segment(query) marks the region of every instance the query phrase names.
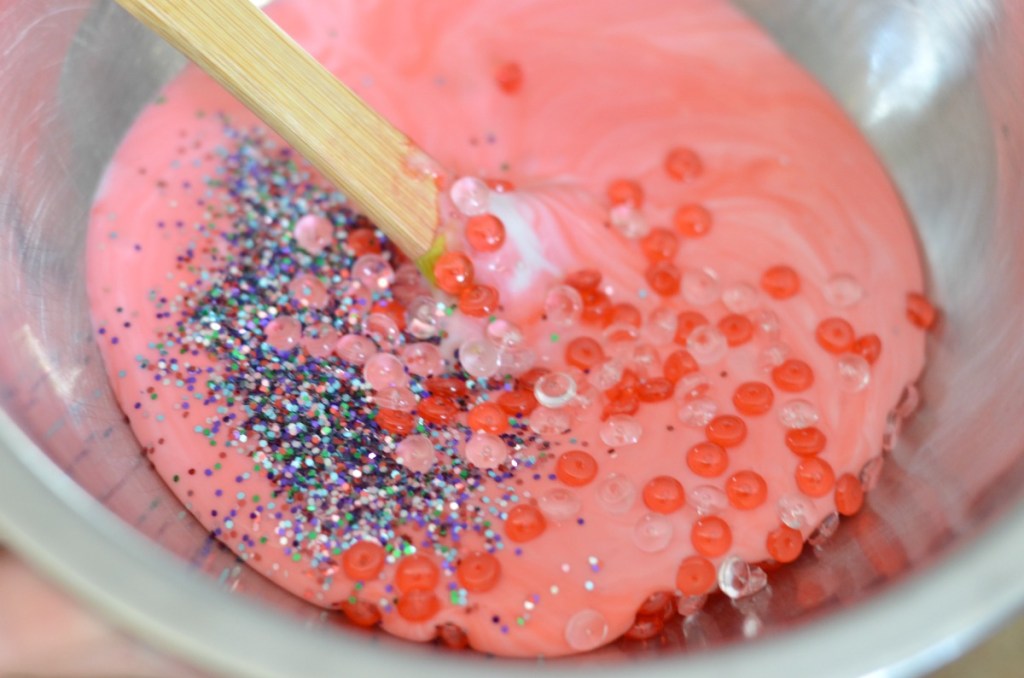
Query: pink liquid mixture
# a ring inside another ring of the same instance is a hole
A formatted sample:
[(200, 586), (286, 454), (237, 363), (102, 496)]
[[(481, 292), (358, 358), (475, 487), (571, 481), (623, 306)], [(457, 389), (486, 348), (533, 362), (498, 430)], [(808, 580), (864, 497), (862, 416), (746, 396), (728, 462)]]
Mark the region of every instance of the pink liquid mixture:
[(89, 245), (89, 291), (98, 334), (113, 386), (147, 457), (192, 513), (246, 564), (298, 596), (404, 638), (443, 641), (501, 655), (554, 656), (590, 650), (620, 637), (656, 635), (666, 614), (699, 606), (705, 595), (748, 596), (765, 584), (759, 563), (795, 560), (810, 533), (833, 530), (837, 515), (857, 512), (903, 389), (916, 379), (924, 363), (924, 328), (931, 323), (913, 231), (878, 160), (834, 101), (749, 22), (722, 0), (351, 2), (279, 0), (269, 14), (315, 56), (456, 176), (455, 204), (484, 218), (449, 224), (449, 246), (473, 260), (472, 282), (450, 256), (434, 291), (349, 204), (257, 125), (248, 112), (191, 66), (137, 120), (114, 158), (94, 204)]

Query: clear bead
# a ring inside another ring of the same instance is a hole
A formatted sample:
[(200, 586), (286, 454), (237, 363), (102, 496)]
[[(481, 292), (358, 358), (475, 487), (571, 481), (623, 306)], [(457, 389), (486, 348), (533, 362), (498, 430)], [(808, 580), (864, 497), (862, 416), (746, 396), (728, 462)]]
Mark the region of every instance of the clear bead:
[(628, 239), (638, 239), (650, 233), (650, 225), (639, 210), (630, 203), (621, 203), (611, 208), (609, 215), (609, 223), (622, 235)]
[(318, 358), (322, 358), (331, 354), (335, 345), (342, 335), (329, 323), (320, 323), (315, 325), (305, 328), (301, 342), (302, 347), (313, 357)]
[(678, 312), (670, 308), (662, 306), (652, 311), (648, 318), (645, 328), (648, 339), (656, 344), (667, 344), (673, 340), (678, 328)]
[(591, 650), (601, 646), (607, 640), (609, 629), (608, 622), (602, 614), (592, 609), (585, 609), (573, 615), (566, 624), (564, 635), (567, 643), (573, 649), (579, 651)]
[(554, 522), (564, 522), (574, 519), (579, 513), (582, 507), (582, 501), (576, 493), (569, 489), (557, 487), (542, 494), (538, 499), (538, 506), (545, 517)]
[(629, 511), (635, 503), (637, 492), (635, 485), (628, 477), (616, 473), (612, 473), (599, 483), (596, 489), (596, 497), (603, 510), (614, 515), (620, 515)]
[(884, 452), (891, 452), (896, 445), (902, 428), (903, 418), (897, 414), (895, 410), (887, 413), (886, 421), (883, 429), (882, 442), (881, 447)]
[(402, 285), (410, 287), (426, 287), (426, 281), (419, 269), (414, 263), (403, 263), (396, 269), (395, 274), (394, 285)]
[(600, 401), (601, 395), (601, 391), (595, 387), (587, 380), (581, 376), (576, 379), (577, 389), (576, 394), (570, 404), (577, 409), (579, 414), (583, 413)]
[(340, 337), (334, 348), (334, 352), (338, 357), (347, 362), (357, 365), (364, 365), (368, 359), (377, 352), (377, 347), (371, 340), (361, 335), (353, 334), (348, 334)]
[(682, 628), (687, 650), (691, 651), (710, 647), (715, 645), (720, 639), (721, 634), (717, 623), (708, 613), (698, 610), (684, 617)]
[(718, 409), (717, 403), (709, 398), (696, 398), (683, 403), (678, 413), (679, 420), (687, 426), (693, 428), (703, 428), (716, 416)]
[(425, 377), (439, 374), (444, 371), (445, 364), (440, 350), (436, 345), (425, 342), (414, 342), (400, 348), (398, 354), (410, 373), (419, 376)]
[(297, 347), (302, 336), (302, 326), (299, 320), (290, 316), (279, 316), (268, 323), (264, 328), (265, 342), (278, 351), (286, 351)]
[(663, 515), (648, 513), (641, 517), (634, 527), (633, 536), (633, 543), (640, 550), (647, 553), (656, 553), (665, 549), (673, 537), (674, 529), (671, 521)]
[(908, 384), (904, 389), (902, 393), (895, 409), (896, 414), (902, 418), (906, 418), (913, 414), (918, 408), (920, 404), (920, 394), (915, 384)]
[(725, 306), (730, 312), (738, 314), (747, 314), (754, 310), (758, 302), (758, 294), (756, 290), (752, 285), (745, 283), (738, 283), (726, 287), (722, 293), (722, 301)]
[(796, 399), (786, 402), (779, 410), (779, 420), (786, 428), (793, 429), (801, 429), (810, 427), (818, 423), (820, 416), (816, 407), (808, 401), (801, 399)]
[(726, 493), (718, 487), (711, 485), (701, 485), (694, 488), (688, 492), (688, 501), (695, 509), (699, 516), (705, 516), (716, 515), (728, 508), (728, 499)]
[(536, 354), (532, 349), (524, 348), (517, 349), (499, 349), (499, 362), (501, 371), (506, 374), (516, 376), (527, 371), (535, 365), (536, 361)]
[(468, 217), (481, 215), (488, 212), (490, 200), (490, 189), (484, 181), (475, 177), (462, 177), (454, 182), (450, 189), (449, 194), (453, 204), (459, 212)]
[(686, 269), (683, 274), (681, 286), (683, 299), (691, 305), (700, 306), (706, 306), (718, 301), (721, 296), (721, 286), (715, 272), (707, 268), (702, 269)]
[[(639, 330), (633, 325), (626, 323), (614, 323), (605, 328), (602, 332), (602, 336), (610, 342), (623, 346), (628, 346), (633, 342), (637, 340), (639, 336)], [(612, 347), (613, 352), (616, 347)]]
[(730, 556), (722, 562), (718, 570), (718, 580), (719, 588), (729, 597), (735, 599), (752, 595), (767, 586), (767, 576), (761, 568), (754, 566), (735, 556)]
[(618, 447), (636, 444), (640, 440), (643, 430), (642, 425), (632, 416), (619, 414), (612, 416), (601, 425), (599, 433), (602, 441), (610, 447)]
[(294, 232), (295, 239), (300, 248), (314, 255), (320, 254), (333, 244), (333, 226), (327, 219), (319, 215), (307, 214), (296, 221)]
[(485, 337), (501, 349), (510, 350), (514, 350), (522, 347), (524, 340), (524, 336), (522, 331), (516, 324), (504, 319), (498, 318), (488, 324), (485, 331)]
[(707, 595), (689, 596), (683, 596), (677, 597), (676, 606), (677, 613), (681, 616), (686, 617), (696, 614), (702, 610), (707, 600)]
[(857, 354), (847, 353), (837, 359), (836, 366), (840, 388), (847, 393), (856, 393), (866, 389), (871, 377), (871, 366), (865, 358)]
[(544, 308), (545, 318), (550, 322), (561, 325), (570, 325), (576, 322), (579, 318), (583, 308), (583, 302), (579, 291), (569, 285), (557, 285), (549, 289), (545, 297)]
[(764, 627), (764, 623), (759, 615), (751, 613), (751, 614), (744, 615), (741, 627), (742, 635), (747, 639), (751, 639), (759, 636), (762, 632)]
[(764, 372), (770, 372), (776, 367), (782, 364), (789, 357), (790, 351), (788, 345), (779, 342), (775, 342), (768, 345), (761, 351), (758, 357), (758, 366)]
[(872, 491), (878, 484), (884, 465), (884, 460), (882, 456), (876, 456), (867, 462), (862, 468), (859, 474), (859, 480), (866, 493)]
[(652, 374), (661, 363), (658, 351), (651, 344), (645, 343), (639, 343), (633, 347), (630, 364), (631, 368), (642, 377)]
[(398, 443), (394, 455), (397, 461), (413, 472), (425, 472), (433, 466), (436, 456), (434, 446), (430, 439), (422, 435), (413, 435), (405, 438)]
[(549, 437), (559, 435), (567, 432), (571, 426), (571, 418), (570, 413), (563, 409), (559, 410), (542, 407), (538, 407), (529, 415), (529, 429), (540, 436)]
[(808, 501), (801, 497), (790, 495), (782, 495), (777, 502), (777, 511), (781, 522), (792, 529), (801, 530), (807, 526), (814, 506)]
[(366, 316), (363, 321), (363, 333), (374, 341), (383, 349), (390, 349), (402, 343), (402, 334), (394, 320), (387, 314), (374, 312)]
[(694, 329), (687, 339), (687, 349), (698, 364), (703, 365), (715, 364), (724, 358), (728, 350), (728, 342), (723, 333), (713, 326), (709, 325), (703, 325)]
[(590, 382), (597, 388), (603, 391), (611, 388), (617, 384), (622, 378), (624, 370), (622, 363), (617, 360), (612, 359), (606, 361), (591, 369), (589, 376)]
[(756, 336), (760, 339), (766, 341), (773, 342), (779, 337), (781, 329), (781, 324), (778, 316), (775, 312), (768, 309), (762, 309), (752, 313), (751, 320), (754, 327)]
[(409, 378), (405, 371), (403, 363), (395, 355), (387, 353), (377, 353), (370, 357), (363, 367), (363, 378), (375, 391), (381, 391), (390, 387), (394, 388), (405, 387), (409, 384)]
[(353, 278), (370, 290), (385, 290), (395, 281), (395, 271), (385, 258), (379, 254), (369, 253), (361, 256), (354, 262), (351, 269)]
[(417, 296), (406, 306), (406, 332), (418, 339), (429, 339), (438, 335), (442, 325), (444, 314), (444, 304), (428, 296)]
[(464, 455), (467, 461), (478, 468), (485, 469), (493, 469), (502, 465), (508, 457), (508, 445), (498, 436), (477, 431), (466, 444), (464, 450)]
[(825, 516), (814, 531), (810, 534), (807, 540), (809, 544), (816, 547), (821, 546), (833, 536), (839, 527), (840, 521), (839, 514), (833, 511)]
[(314, 309), (323, 309), (329, 302), (331, 297), (325, 284), (316, 277), (310, 274), (299, 274), (287, 286), (289, 295), (302, 306)]
[(491, 342), (481, 339), (471, 339), (464, 342), (460, 347), (458, 353), (458, 359), (463, 369), (470, 375), (478, 379), (486, 379), (496, 374), (500, 367), (500, 357), (498, 349)]
[(373, 398), (373, 402), (380, 407), (388, 409), (409, 412), (413, 411), (417, 404), (418, 400), (414, 393), (409, 389), (405, 387), (385, 387), (376, 393)]
[(823, 291), (826, 302), (835, 308), (844, 309), (856, 305), (864, 296), (863, 288), (856, 279), (847, 274), (838, 274), (831, 277), (825, 284)]
[(680, 402), (684, 402), (704, 397), (708, 394), (711, 385), (709, 377), (701, 371), (685, 374), (677, 383), (675, 393), (677, 398)]
[(542, 406), (554, 409), (563, 407), (571, 402), (577, 393), (577, 387), (575, 379), (569, 374), (562, 372), (551, 372), (544, 375), (535, 383), (534, 394), (538, 402)]

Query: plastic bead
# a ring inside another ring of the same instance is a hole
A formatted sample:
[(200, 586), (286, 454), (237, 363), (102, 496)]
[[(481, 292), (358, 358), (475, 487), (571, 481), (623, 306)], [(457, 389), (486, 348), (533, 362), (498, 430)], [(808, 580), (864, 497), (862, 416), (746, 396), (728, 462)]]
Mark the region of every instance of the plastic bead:
[(400, 436), (409, 435), (415, 426), (415, 417), (408, 412), (383, 408), (379, 408), (375, 420), (382, 429), (393, 435)]
[(644, 199), (644, 193), (642, 188), (637, 182), (625, 179), (618, 179), (611, 182), (607, 187), (606, 192), (609, 202), (613, 205), (628, 204), (638, 208), (642, 207)]
[(387, 387), (376, 392), (373, 396), (373, 401), (378, 407), (405, 412), (411, 412), (416, 408), (417, 398), (415, 394), (409, 389), (405, 387)]
[(880, 355), (882, 350), (882, 346), (881, 341), (877, 335), (873, 334), (867, 334), (855, 340), (851, 349), (852, 352), (861, 356), (870, 364), (874, 364)]
[(787, 429), (803, 429), (816, 425), (820, 418), (817, 408), (808, 401), (800, 399), (796, 399), (787, 402), (780, 407), (778, 411), (779, 420)]
[(754, 566), (733, 555), (721, 563), (718, 570), (718, 584), (721, 591), (734, 600), (751, 596), (765, 588), (767, 584), (767, 576), (761, 568)]
[(664, 344), (673, 340), (676, 333), (678, 324), (677, 313), (667, 306), (661, 306), (652, 311), (649, 317), (645, 329), (650, 340), (657, 344)]
[(642, 425), (631, 416), (623, 414), (617, 414), (610, 417), (601, 425), (599, 433), (601, 440), (610, 447), (621, 447), (636, 444), (640, 440), (642, 433)]
[(583, 652), (594, 649), (604, 644), (609, 632), (608, 622), (602, 614), (594, 610), (586, 609), (573, 615), (566, 624), (564, 635), (567, 643), (572, 649)]
[(696, 475), (708, 478), (717, 477), (726, 471), (729, 462), (727, 454), (723, 447), (715, 443), (705, 441), (695, 445), (688, 450), (686, 457), (687, 466)]
[(377, 348), (373, 341), (363, 336), (355, 334), (348, 334), (340, 337), (334, 348), (334, 353), (341, 359), (354, 365), (360, 366), (365, 364), (367, 360), (377, 352)]
[(432, 618), (440, 609), (440, 601), (434, 591), (416, 589), (402, 595), (398, 600), (396, 606), (399, 615), (404, 619), (411, 622), (421, 622)]
[(426, 423), (438, 426), (449, 426), (455, 422), (460, 410), (455, 401), (446, 396), (438, 395), (425, 398), (420, 401), (417, 408), (417, 413)]
[(508, 511), (505, 523), (505, 533), (509, 540), (520, 543), (530, 541), (540, 536), (546, 530), (546, 522), (542, 513), (535, 506), (528, 504), (518, 504)]
[(938, 315), (936, 310), (924, 295), (916, 292), (907, 293), (906, 308), (906, 313), (907, 317), (912, 324), (917, 327), (924, 330), (928, 330), (934, 327)]
[(824, 433), (814, 426), (791, 429), (787, 430), (785, 436), (785, 442), (788, 448), (797, 455), (804, 456), (812, 456), (821, 452), (825, 447), (827, 439)]
[(864, 289), (852, 276), (845, 274), (837, 274), (827, 281), (823, 289), (823, 293), (827, 303), (838, 309), (845, 309), (856, 305), (864, 296)]
[(766, 539), (766, 547), (771, 557), (778, 563), (788, 563), (797, 559), (803, 548), (803, 537), (801, 532), (786, 525), (782, 525), (769, 533)]
[(582, 507), (582, 502), (576, 493), (566, 488), (556, 487), (542, 494), (538, 499), (538, 507), (547, 519), (559, 523), (573, 519), (578, 515)]
[(565, 284), (575, 289), (581, 293), (595, 291), (601, 283), (602, 276), (599, 271), (591, 269), (582, 269), (569, 274), (565, 279)]
[(463, 650), (469, 647), (469, 641), (468, 636), (464, 630), (455, 624), (450, 622), (446, 622), (437, 626), (437, 641), (445, 647), (451, 650)]
[(406, 331), (417, 339), (429, 339), (437, 336), (441, 328), (444, 311), (444, 305), (428, 296), (417, 296), (408, 303), (405, 313)]
[(646, 279), (654, 292), (662, 296), (671, 296), (677, 294), (680, 288), (681, 273), (678, 268), (673, 263), (666, 261), (659, 261), (649, 266), (645, 274)]
[(664, 228), (653, 228), (640, 241), (641, 250), (649, 262), (653, 263), (672, 260), (677, 254), (679, 247), (679, 236), (674, 232)]
[(678, 147), (670, 150), (666, 155), (664, 162), (664, 168), (669, 177), (679, 182), (689, 182), (695, 180), (703, 174), (703, 164), (699, 156), (690, 148)]
[(424, 435), (413, 435), (405, 438), (397, 444), (394, 455), (396, 459), (412, 472), (422, 473), (427, 471), (434, 465), (436, 456), (433, 443)]
[(650, 225), (639, 210), (632, 203), (626, 202), (612, 206), (609, 215), (609, 224), (627, 239), (634, 240), (641, 238), (648, 234), (650, 230)]
[(725, 492), (713, 485), (701, 485), (690, 490), (688, 497), (689, 502), (694, 508), (699, 516), (716, 515), (725, 510), (728, 506), (728, 498)]
[(539, 404), (548, 408), (557, 409), (568, 405), (577, 394), (577, 384), (574, 378), (566, 372), (550, 372), (539, 378), (534, 387), (534, 395)]
[(865, 492), (869, 492), (876, 487), (880, 479), (884, 464), (884, 460), (882, 456), (877, 456), (865, 463), (858, 475), (858, 477)]
[(815, 456), (803, 457), (797, 467), (795, 475), (797, 486), (801, 492), (808, 496), (817, 498), (827, 495), (832, 491), (835, 484), (835, 476), (832, 467), (824, 460)]
[(486, 469), (494, 469), (499, 467), (508, 459), (508, 445), (500, 437), (487, 433), (478, 432), (473, 434), (472, 438), (465, 444), (464, 455), (467, 461), (477, 468)]
[(697, 398), (686, 401), (678, 412), (678, 418), (686, 425), (693, 428), (703, 428), (714, 418), (718, 410), (718, 406), (714, 401), (707, 398)]
[(700, 596), (710, 593), (713, 589), (717, 580), (717, 573), (714, 565), (706, 558), (699, 556), (690, 556), (682, 561), (676, 574), (676, 588), (686, 596)]
[(582, 450), (572, 450), (561, 454), (558, 458), (556, 464), (556, 475), (561, 482), (572, 487), (578, 487), (586, 485), (592, 482), (598, 472), (598, 464), (592, 455)]
[(497, 403), (485, 402), (474, 407), (467, 413), (467, 423), (470, 429), (475, 432), (483, 432), (495, 435), (499, 435), (507, 431), (509, 427), (508, 416)]
[(434, 588), (440, 580), (440, 570), (438, 566), (430, 557), (420, 554), (411, 554), (400, 559), (396, 567), (395, 574), (395, 585), (399, 592), (404, 593), (414, 590), (428, 590)]
[(674, 384), (678, 383), (685, 375), (695, 372), (699, 369), (697, 362), (689, 352), (685, 350), (678, 350), (671, 353), (666, 359), (663, 365), (663, 374), (665, 378)]
[(499, 319), (494, 320), (488, 324), (485, 330), (485, 335), (489, 341), (501, 349), (513, 350), (522, 348), (524, 344), (524, 337), (521, 329), (513, 323), (504, 319)]
[(297, 220), (294, 230), (295, 240), (300, 247), (313, 255), (321, 254), (333, 244), (333, 224), (321, 215), (307, 214)]
[(769, 268), (761, 277), (761, 288), (771, 297), (781, 300), (790, 298), (796, 295), (800, 289), (800, 278), (794, 269), (785, 265), (780, 265)]
[(344, 600), (339, 603), (339, 608), (349, 621), (358, 627), (369, 628), (375, 626), (381, 621), (381, 615), (379, 610), (374, 604), (358, 600), (354, 602), (348, 600)]
[(467, 241), (471, 248), (479, 252), (487, 253), (496, 251), (501, 248), (505, 241), (506, 234), (504, 225), (499, 218), (491, 214), (484, 214), (469, 218), (466, 224), (465, 233)]
[(731, 314), (724, 317), (719, 321), (718, 326), (719, 331), (724, 335), (729, 346), (733, 347), (741, 345), (751, 340), (754, 334), (754, 327), (750, 320), (744, 316), (736, 314)]
[(683, 311), (677, 315), (677, 328), (674, 341), (685, 346), (690, 335), (696, 328), (704, 326), (708, 324), (708, 319), (701, 313), (694, 311)]
[(286, 351), (298, 347), (302, 334), (302, 326), (299, 320), (290, 316), (281, 316), (272, 320), (265, 326), (264, 331), (267, 344), (279, 351)]
[(495, 82), (500, 90), (506, 94), (512, 95), (518, 92), (522, 87), (524, 77), (521, 66), (515, 62), (505, 62), (498, 66), (494, 73)]
[(763, 477), (754, 471), (742, 470), (732, 475), (726, 482), (726, 493), (730, 504), (737, 509), (748, 510), (756, 508), (764, 503), (767, 497), (767, 485)]
[(814, 382), (814, 375), (812, 369), (806, 362), (796, 359), (788, 359), (780, 365), (772, 370), (772, 378), (776, 386), (781, 390), (789, 392), (799, 392), (807, 390)]
[(440, 349), (435, 344), (424, 342), (414, 342), (401, 347), (398, 351), (398, 355), (410, 374), (425, 377), (438, 374), (444, 371), (445, 363), (441, 355)]
[(473, 551), (461, 557), (456, 569), (456, 577), (460, 585), (471, 593), (482, 593), (493, 589), (498, 583), (501, 577), (501, 566), (499, 560), (489, 553), (482, 551)]
[(645, 506), (653, 512), (661, 514), (668, 514), (679, 510), (685, 504), (685, 492), (681, 483), (676, 479), (670, 476), (657, 476), (648, 482), (643, 488), (642, 497)]
[(528, 415), (538, 406), (536, 399), (532, 393), (523, 389), (514, 389), (516, 390), (502, 392), (497, 398), (497, 404), (507, 415), (512, 416), (520, 417)]
[(829, 352), (835, 354), (839, 354), (849, 351), (855, 338), (854, 328), (846, 320), (832, 316), (820, 322), (816, 330), (816, 339), (819, 345)]
[(435, 282), (438, 288), (449, 294), (458, 295), (472, 284), (474, 279), (474, 268), (472, 262), (464, 253), (450, 251), (442, 254), (434, 263), (433, 271)]
[(331, 354), (341, 335), (330, 323), (320, 323), (305, 328), (301, 342), (302, 347), (311, 357), (322, 358)]
[(390, 350), (403, 341), (401, 331), (396, 321), (390, 314), (374, 312), (366, 316), (363, 322), (362, 332), (383, 349)]
[(572, 422), (570, 414), (564, 410), (539, 407), (530, 415), (528, 424), (531, 431), (545, 437), (557, 436), (570, 430)]
[(495, 313), (499, 306), (499, 295), (496, 289), (488, 285), (474, 284), (463, 290), (458, 299), (458, 308), (463, 314), (474, 317), (484, 317)]
[(694, 329), (690, 334), (686, 343), (686, 347), (691, 356), (701, 365), (712, 365), (722, 360), (728, 352), (729, 344), (724, 334), (716, 328), (709, 325), (703, 325)]
[(286, 286), (290, 295), (302, 308), (322, 309), (327, 305), (331, 298), (326, 285), (316, 277), (309, 274), (299, 274)]
[(629, 511), (635, 503), (636, 497), (636, 488), (628, 477), (619, 474), (611, 473), (596, 487), (595, 496), (603, 509), (607, 512), (614, 515), (620, 515)]
[(722, 519), (716, 516), (707, 516), (699, 519), (694, 523), (691, 532), (691, 543), (699, 554), (710, 558), (720, 556), (727, 552), (732, 544), (732, 535), (730, 526)]
[(716, 273), (710, 269), (694, 269), (690, 268), (685, 271), (682, 277), (681, 289), (684, 300), (688, 303), (697, 306), (707, 306), (721, 300), (721, 287)]
[(837, 374), (840, 388), (847, 393), (856, 393), (862, 391), (868, 386), (871, 376), (871, 370), (869, 362), (863, 356), (853, 353), (848, 353), (839, 357), (836, 363)]
[(456, 209), (468, 218), (485, 214), (489, 210), (490, 196), (490, 189), (484, 181), (475, 177), (461, 177), (453, 183), (449, 191), (449, 195)]
[(627, 303), (620, 303), (612, 306), (609, 317), (610, 325), (627, 325), (635, 327), (639, 327), (642, 323), (642, 316), (640, 312), (634, 305)]
[(353, 278), (369, 289), (377, 291), (387, 289), (395, 281), (395, 271), (385, 258), (379, 254), (370, 253), (360, 256), (353, 264), (351, 270)]
[(498, 349), (488, 341), (481, 339), (471, 339), (466, 341), (459, 347), (458, 360), (464, 370), (470, 375), (479, 379), (485, 379), (497, 374), (500, 367), (500, 358)]
[(837, 510), (841, 515), (847, 516), (851, 516), (857, 513), (863, 505), (864, 499), (864, 489), (859, 479), (855, 476), (851, 474), (844, 474), (837, 479), (835, 487), (835, 502)]
[(386, 556), (386, 551), (381, 545), (375, 542), (364, 541), (353, 544), (342, 553), (342, 568), (346, 576), (353, 581), (366, 581), (376, 578), (384, 567)]
[(738, 314), (744, 314), (751, 313), (756, 308), (758, 301), (758, 293), (754, 287), (745, 283), (739, 283), (727, 287), (723, 290), (721, 299), (724, 305), (731, 313)]
[(710, 441), (723, 447), (733, 447), (739, 445), (747, 438), (747, 427), (741, 418), (731, 415), (720, 415), (711, 420), (706, 427), (706, 435)]
[(549, 290), (545, 298), (544, 307), (545, 320), (562, 325), (571, 325), (579, 319), (583, 309), (583, 301), (580, 292), (575, 288), (569, 285), (556, 285)]
[(582, 370), (588, 370), (605, 360), (604, 352), (598, 342), (592, 338), (588, 337), (576, 337), (566, 346), (565, 357), (567, 363)]
[(774, 395), (770, 386), (761, 382), (746, 382), (738, 386), (733, 396), (733, 403), (737, 410), (742, 414), (753, 416), (765, 414), (771, 409), (774, 399)]
[(674, 535), (674, 528), (671, 521), (658, 513), (647, 513), (639, 519), (635, 526), (632, 537), (634, 545), (641, 551), (648, 553), (660, 552), (666, 548)]
[(367, 228), (356, 228), (348, 233), (344, 243), (349, 250), (357, 257), (367, 253), (381, 253), (381, 244), (375, 229)]
[(673, 216), (673, 227), (682, 235), (689, 238), (696, 238), (706, 236), (712, 228), (713, 220), (711, 213), (703, 206), (695, 204), (687, 204), (678, 208)]
[(829, 512), (821, 521), (812, 533), (807, 537), (807, 542), (816, 547), (820, 547), (830, 539), (835, 533), (839, 526), (839, 514), (836, 512)]
[(377, 353), (370, 357), (363, 367), (363, 377), (371, 388), (379, 391), (389, 387), (397, 388), (409, 386), (409, 378), (405, 371), (404, 365), (395, 355), (388, 353)]

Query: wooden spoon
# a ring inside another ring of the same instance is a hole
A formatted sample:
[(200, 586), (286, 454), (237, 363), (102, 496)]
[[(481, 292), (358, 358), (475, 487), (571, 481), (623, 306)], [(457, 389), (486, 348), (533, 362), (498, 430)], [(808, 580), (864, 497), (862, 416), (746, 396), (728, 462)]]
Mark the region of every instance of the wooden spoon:
[(428, 159), (412, 142), (324, 68), (248, 0), (116, 0), (124, 8), (207, 72), (289, 143), (353, 201), (407, 255), (419, 262), (441, 246), (434, 241), (438, 225), (438, 189), (433, 176), (412, 166)]

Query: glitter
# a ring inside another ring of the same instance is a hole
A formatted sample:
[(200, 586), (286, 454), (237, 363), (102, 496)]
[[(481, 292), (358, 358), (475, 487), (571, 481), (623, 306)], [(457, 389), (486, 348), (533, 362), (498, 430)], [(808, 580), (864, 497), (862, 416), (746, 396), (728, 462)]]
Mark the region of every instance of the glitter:
[(588, 591), (593, 591), (595, 587), (594, 583), (592, 581), (588, 580), (584, 582), (584, 588)]

